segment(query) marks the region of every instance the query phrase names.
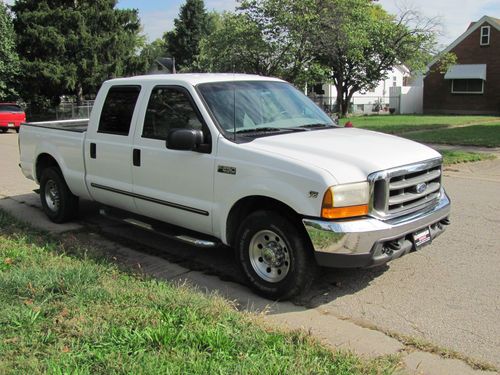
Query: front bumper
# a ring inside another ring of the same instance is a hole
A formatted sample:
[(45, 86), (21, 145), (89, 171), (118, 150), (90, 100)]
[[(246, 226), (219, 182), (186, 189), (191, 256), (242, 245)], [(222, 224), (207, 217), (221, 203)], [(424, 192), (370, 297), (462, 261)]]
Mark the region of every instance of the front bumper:
[(340, 268), (370, 267), (380, 265), (416, 249), (412, 234), (422, 229), (429, 228), (431, 237), (431, 241), (442, 233), (449, 222), (448, 218), (450, 213), (450, 201), (443, 188), (441, 197), (437, 205), (425, 211), (385, 221), (373, 218), (367, 218), (345, 221), (331, 221), (308, 219), (303, 219), (303, 223), (315, 250), (315, 259), (320, 266)]

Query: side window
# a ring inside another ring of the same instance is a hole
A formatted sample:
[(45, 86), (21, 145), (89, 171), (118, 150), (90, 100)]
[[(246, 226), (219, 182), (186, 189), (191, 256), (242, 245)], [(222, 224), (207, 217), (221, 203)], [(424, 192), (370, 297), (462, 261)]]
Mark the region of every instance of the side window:
[(126, 136), (129, 134), (132, 118), (140, 90), (140, 86), (113, 86), (108, 92), (101, 114), (98, 130), (99, 133), (105, 133)]
[(158, 87), (153, 89), (148, 105), (145, 117), (142, 137), (147, 138), (151, 138), (155, 139), (166, 140), (170, 130), (175, 128), (194, 129), (202, 130), (202, 123), (186, 92), (182, 89), (170, 87)]
[(480, 45), (482, 46), (486, 46), (490, 44), (490, 26), (484, 26), (479, 30), (481, 30), (480, 37)]

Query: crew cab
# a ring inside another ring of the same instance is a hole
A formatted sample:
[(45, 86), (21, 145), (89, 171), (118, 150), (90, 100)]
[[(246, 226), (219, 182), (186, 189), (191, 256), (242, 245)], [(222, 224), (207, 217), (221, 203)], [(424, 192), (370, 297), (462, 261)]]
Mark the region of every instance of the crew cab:
[(24, 112), (20, 106), (15, 103), (0, 103), (0, 132), (6, 133), (10, 128), (19, 132), (20, 124), (26, 121), (26, 116)]
[(223, 244), (233, 248), (238, 264), (249, 283), (257, 292), (274, 299), (286, 299), (305, 291), (312, 281), (317, 267), (370, 267), (383, 264), (432, 242), (449, 224), (450, 201), (442, 185), (442, 159), (439, 153), (421, 144), (393, 136), (360, 129), (339, 127), (323, 111), (292, 85), (278, 79), (250, 75), (216, 74), (173, 74), (116, 79), (105, 82), (99, 91), (89, 120), (29, 123), (22, 126), (20, 134), (20, 165), (25, 176), (40, 184), (41, 203), (47, 216), (57, 224), (76, 217), (79, 198), (97, 201), (103, 205), (102, 213), (198, 246), (207, 247)]

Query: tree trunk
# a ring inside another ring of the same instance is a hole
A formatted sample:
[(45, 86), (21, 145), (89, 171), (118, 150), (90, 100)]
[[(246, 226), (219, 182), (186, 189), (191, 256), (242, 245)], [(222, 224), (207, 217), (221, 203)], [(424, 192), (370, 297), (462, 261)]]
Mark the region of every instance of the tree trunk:
[(350, 92), (348, 88), (344, 93), (345, 94), (345, 98), (343, 98), (343, 102), (344, 102), (343, 106), (344, 112), (342, 113), (342, 117), (346, 117), (349, 109), (350, 103), (351, 100), (354, 93), (354, 92), (351, 88)]
[(337, 95), (336, 103), (337, 105), (337, 111), (338, 113), (340, 118), (343, 118), (347, 112), (344, 107), (344, 92), (342, 83), (340, 81), (340, 83), (336, 85)]
[(76, 92), (76, 96), (77, 106), (82, 106), (83, 104), (84, 99), (83, 94), (83, 89), (81, 84), (79, 83), (77, 83)]

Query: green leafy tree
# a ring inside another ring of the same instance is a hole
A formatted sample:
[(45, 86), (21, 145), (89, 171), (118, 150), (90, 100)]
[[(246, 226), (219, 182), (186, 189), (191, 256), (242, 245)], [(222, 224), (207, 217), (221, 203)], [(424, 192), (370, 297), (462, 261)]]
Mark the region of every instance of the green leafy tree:
[(157, 59), (165, 55), (165, 42), (161, 39), (157, 39), (152, 42), (144, 46), (139, 53), (131, 58), (127, 66), (127, 75), (139, 75), (146, 74), (151, 68)]
[(325, 72), (315, 61), (312, 54), (310, 41), (305, 37), (308, 24), (308, 18), (302, 16), (309, 5), (310, 0), (302, 1), (242, 1), (238, 13), (227, 13), (223, 14), (214, 31), (208, 36), (202, 40), (199, 61), (201, 68), (209, 71), (254, 73), (260, 75), (275, 76), (299, 84), (324, 78)]
[(17, 94), (16, 89), (17, 83), (17, 79), (19, 72), (19, 60), (15, 46), (15, 36), (11, 17), (6, 5), (0, 2), (0, 101), (13, 100), (17, 100)]
[(79, 103), (87, 95), (93, 96), (104, 79), (125, 75), (131, 59), (137, 57), (138, 50), (144, 43), (144, 38), (140, 34), (140, 22), (136, 10), (116, 9), (116, 0), (19, 0), (11, 7), (15, 14), (14, 25), (17, 36), (17, 43), (23, 75), (21, 82), (23, 94), (27, 100), (34, 104), (50, 100), (53, 104), (57, 104), (61, 95), (75, 95)]
[(416, 12), (409, 10), (404, 12), (399, 16), (390, 15), (378, 5), (369, 0), (327, 0), (318, 2), (312, 10), (314, 22), (310, 26), (308, 37), (313, 46), (314, 53), (318, 60), (331, 71), (331, 78), (337, 90), (337, 102), (340, 114), (345, 117), (353, 94), (358, 91), (372, 89), (395, 65), (404, 64), (414, 70), (423, 70), (435, 48), (438, 25), (436, 19), (426, 19)]
[(167, 48), (167, 56), (175, 58), (177, 67), (182, 71), (196, 70), (196, 66), (195, 62), (199, 54), (200, 42), (203, 37), (210, 33), (210, 27), (213, 23), (205, 9), (204, 0), (187, 0), (185, 4), (181, 6), (178, 18), (174, 19), (174, 30), (165, 33), (164, 38)]

